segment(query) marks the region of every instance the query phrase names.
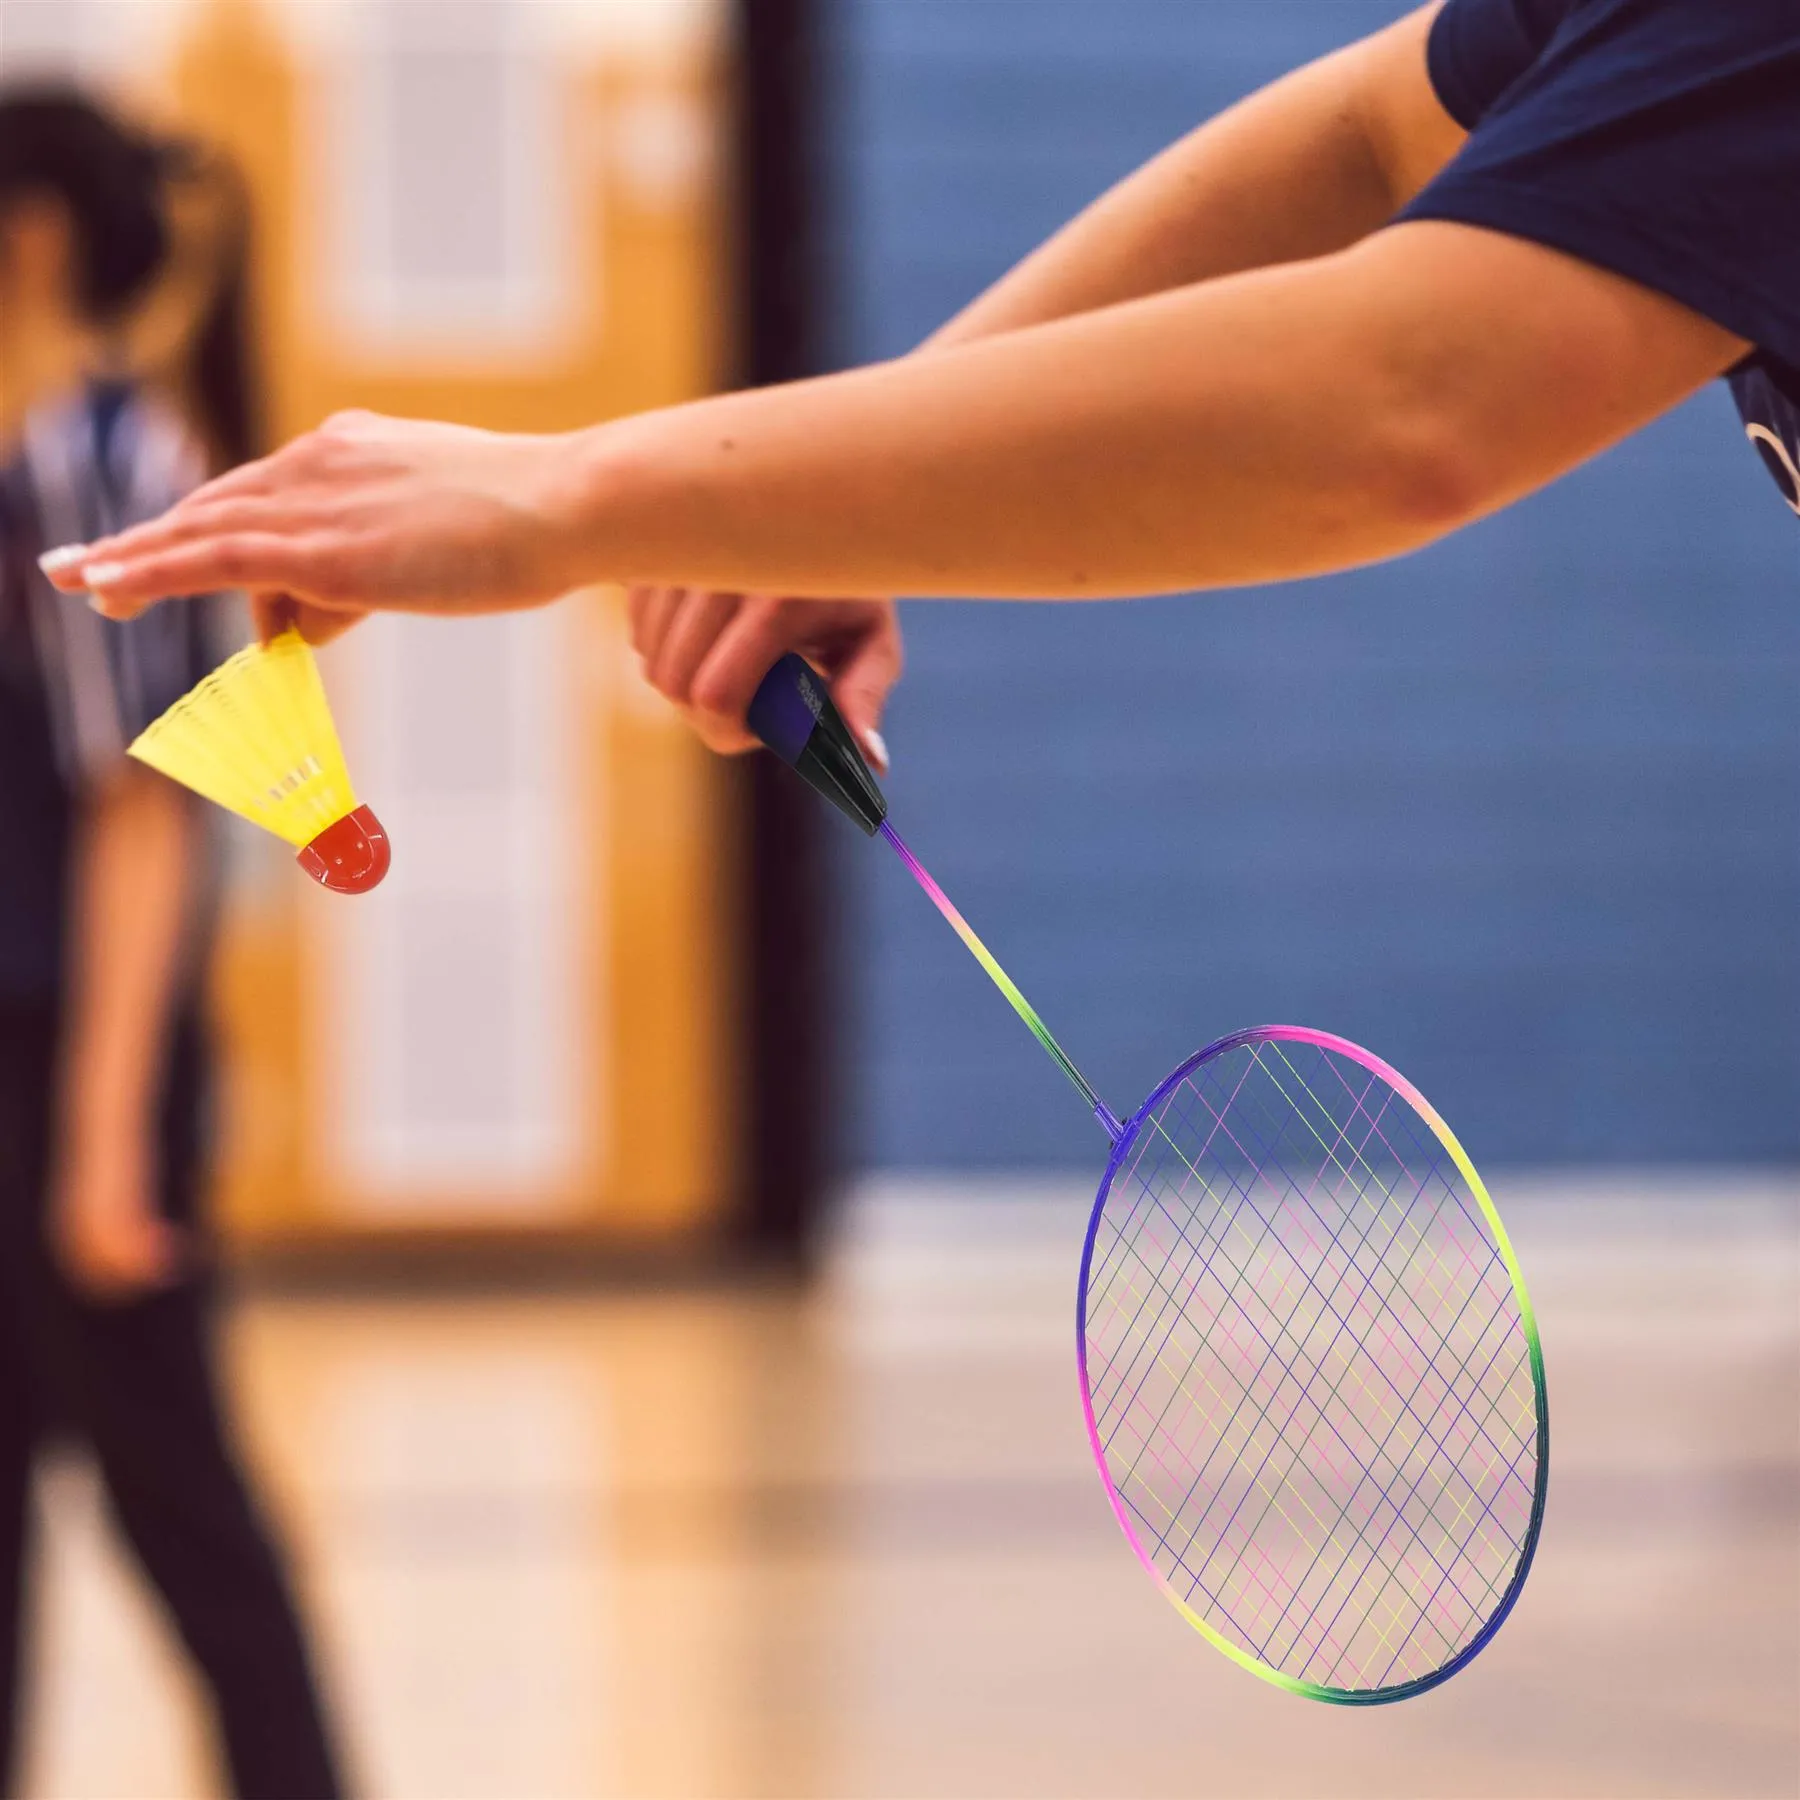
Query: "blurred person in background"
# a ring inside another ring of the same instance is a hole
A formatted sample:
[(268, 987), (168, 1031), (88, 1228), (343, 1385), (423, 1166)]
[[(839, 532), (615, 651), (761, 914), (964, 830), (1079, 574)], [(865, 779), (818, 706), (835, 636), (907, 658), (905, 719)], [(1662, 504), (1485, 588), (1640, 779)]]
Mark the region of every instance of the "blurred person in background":
[(261, 591), (264, 629), (291, 611), (320, 639), (372, 605), (454, 613), (535, 604), (596, 580), (633, 582), (633, 635), (650, 677), (718, 749), (748, 749), (743, 713), (762, 676), (785, 649), (812, 654), (879, 764), (878, 715), (901, 662), (891, 594), (1091, 598), (1272, 582), (1369, 563), (1417, 549), (1542, 487), (1729, 374), (1751, 438), (1789, 503), (1800, 510), (1800, 11), (1796, 0), (1441, 0), (1271, 86), (1215, 118), (1126, 179), (939, 332), (918, 355), (862, 370), (642, 415), (563, 437), (506, 436), (352, 414), (198, 494), (157, 525), (51, 558), (56, 578), (122, 618), (163, 596), (228, 581)]
[[(93, 1448), (117, 1522), (166, 1605), (209, 1690), (236, 1792), (247, 1800), (328, 1800), (340, 1790), (289, 1585), (238, 1462), (218, 1394), (211, 1316), (212, 1277), (197, 1209), (206, 1170), (210, 1048), (201, 1012), (215, 860), (190, 797), (124, 755), (128, 742), (209, 668), (201, 607), (119, 627), (58, 599), (35, 568), (42, 545), (152, 517), (206, 475), (253, 453), (241, 335), (244, 234), (241, 200), (224, 167), (153, 144), (70, 92), (0, 90), (0, 1782), (17, 1782), (34, 1455), (49, 1434), (70, 1429)], [(159, 399), (132, 375), (153, 368), (186, 404)], [(211, 232), (177, 230), (183, 208), (212, 218)]]

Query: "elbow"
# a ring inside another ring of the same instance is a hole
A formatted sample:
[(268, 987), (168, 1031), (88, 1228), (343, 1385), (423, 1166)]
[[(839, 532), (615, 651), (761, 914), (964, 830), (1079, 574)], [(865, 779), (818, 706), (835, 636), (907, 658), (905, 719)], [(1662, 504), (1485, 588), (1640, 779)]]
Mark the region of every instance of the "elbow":
[(1359, 460), (1356, 501), (1365, 527), (1384, 539), (1389, 554), (1425, 546), (1482, 517), (1502, 501), (1476, 433), (1448, 407), (1430, 404), (1372, 410), (1365, 448)]

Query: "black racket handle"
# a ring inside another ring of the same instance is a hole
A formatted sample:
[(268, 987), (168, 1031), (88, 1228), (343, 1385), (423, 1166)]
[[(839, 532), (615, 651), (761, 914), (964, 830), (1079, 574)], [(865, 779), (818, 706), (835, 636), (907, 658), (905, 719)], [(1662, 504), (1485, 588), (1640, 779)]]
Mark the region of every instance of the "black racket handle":
[(852, 735), (833, 704), (824, 681), (799, 654), (786, 653), (765, 676), (748, 709), (747, 723), (762, 743), (868, 835), (876, 835), (887, 815), (887, 802)]

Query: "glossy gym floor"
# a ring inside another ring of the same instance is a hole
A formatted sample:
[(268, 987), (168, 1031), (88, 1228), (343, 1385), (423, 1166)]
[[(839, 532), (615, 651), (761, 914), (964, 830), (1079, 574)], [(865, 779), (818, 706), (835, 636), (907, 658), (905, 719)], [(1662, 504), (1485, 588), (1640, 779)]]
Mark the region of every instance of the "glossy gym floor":
[[(554, 1800), (580, 1796), (1196, 1797), (1779, 1800), (1800, 1788), (1800, 1197), (1791, 1180), (1660, 1175), (1594, 1184), (1496, 1182), (1543, 1323), (1552, 1405), (1553, 1476), (1539, 1564), (1515, 1616), (1484, 1657), (1431, 1697), (1363, 1714), (1316, 1707), (1259, 1685), (1195, 1637), (1137, 1571), (1089, 1470), (1071, 1371), (1071, 1287), (1086, 1199), (1076, 1186), (867, 1189), (848, 1212), (824, 1280), (809, 1296), (756, 1288), (399, 1298), (248, 1295), (229, 1322), (244, 1428), (300, 1556), (330, 1687), (363, 1792), (389, 1800)], [(70, 1462), (45, 1480), (51, 1535), (29, 1792), (36, 1800), (213, 1794), (205, 1744), (165, 1635), (111, 1549), (90, 1477)]]

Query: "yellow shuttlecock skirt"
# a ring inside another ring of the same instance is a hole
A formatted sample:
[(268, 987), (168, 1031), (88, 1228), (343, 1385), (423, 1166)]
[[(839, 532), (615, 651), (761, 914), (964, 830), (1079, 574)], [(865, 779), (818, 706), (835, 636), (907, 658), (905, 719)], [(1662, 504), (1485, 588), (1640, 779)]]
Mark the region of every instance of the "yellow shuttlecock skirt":
[(301, 866), (324, 886), (340, 892), (366, 892), (385, 876), (391, 860), (387, 835), (370, 808), (360, 805), (353, 790), (323, 684), (311, 648), (291, 629), (267, 645), (254, 645), (231, 657), (173, 706), (131, 745), (129, 754), (196, 793), (284, 839), (296, 848)]

